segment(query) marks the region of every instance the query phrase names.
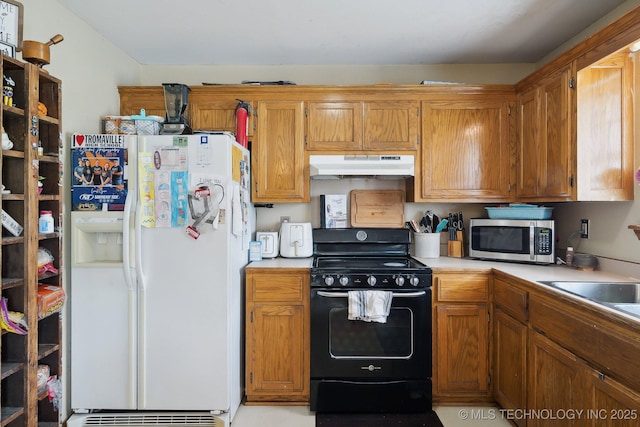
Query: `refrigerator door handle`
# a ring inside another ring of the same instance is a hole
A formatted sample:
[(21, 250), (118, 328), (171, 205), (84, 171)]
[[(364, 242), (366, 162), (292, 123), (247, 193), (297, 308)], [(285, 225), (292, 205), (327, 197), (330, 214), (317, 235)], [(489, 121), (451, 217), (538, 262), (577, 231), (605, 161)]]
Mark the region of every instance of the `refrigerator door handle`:
[[(123, 229), (123, 267), (125, 280), (128, 292), (128, 313), (129, 319), (135, 319), (137, 310), (137, 302), (135, 280), (135, 271), (131, 262), (131, 243), (136, 244), (135, 238), (132, 243), (131, 229), (135, 222), (134, 202), (137, 198), (135, 191), (130, 191), (125, 199)], [(129, 371), (133, 376), (137, 369), (137, 340), (138, 342), (137, 330), (134, 322), (129, 322), (128, 341), (129, 355), (128, 359)], [(137, 389), (135, 381), (129, 381), (129, 407), (133, 408), (137, 407)]]
[(140, 220), (142, 217), (142, 207), (140, 203), (137, 203), (136, 210), (135, 233), (138, 240), (135, 245), (136, 267), (136, 275), (138, 286), (138, 299), (137, 303), (138, 313), (137, 322), (138, 320), (137, 331), (137, 359), (138, 363), (137, 368), (137, 393), (138, 409), (146, 409), (146, 392), (145, 388), (146, 382), (146, 322), (146, 295), (145, 276), (143, 272), (142, 260), (141, 239), (142, 225)]
[[(139, 290), (142, 291), (146, 289), (145, 282), (145, 276), (143, 271), (142, 260), (142, 253), (141, 246), (140, 242), (136, 242), (135, 248), (136, 268), (135, 267), (136, 276), (138, 279)], [(142, 218), (142, 207), (139, 202), (136, 207), (136, 211), (135, 214), (136, 218), (135, 225), (135, 234), (139, 240), (141, 237), (142, 227), (141, 223), (140, 218)]]
[(127, 196), (125, 200), (123, 224), (123, 266), (126, 284), (128, 289), (131, 291), (135, 290), (134, 277), (132, 270), (130, 249), (131, 247), (131, 225), (135, 223), (135, 219), (133, 209), (134, 202), (133, 201), (137, 196), (134, 192), (130, 192)]

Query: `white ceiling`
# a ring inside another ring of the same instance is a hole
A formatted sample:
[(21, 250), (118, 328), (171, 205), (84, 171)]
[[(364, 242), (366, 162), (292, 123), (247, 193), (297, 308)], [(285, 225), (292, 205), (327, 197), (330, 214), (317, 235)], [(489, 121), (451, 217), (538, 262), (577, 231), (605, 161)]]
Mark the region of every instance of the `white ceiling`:
[(213, 64), (236, 65), (314, 65), (502, 63), (534, 63), (621, 4), (624, 0), (296, 0), (112, 0), (106, 2), (86, 0), (57, 0), (65, 7), (77, 15), (103, 36), (142, 64), (167, 64), (188, 65)]

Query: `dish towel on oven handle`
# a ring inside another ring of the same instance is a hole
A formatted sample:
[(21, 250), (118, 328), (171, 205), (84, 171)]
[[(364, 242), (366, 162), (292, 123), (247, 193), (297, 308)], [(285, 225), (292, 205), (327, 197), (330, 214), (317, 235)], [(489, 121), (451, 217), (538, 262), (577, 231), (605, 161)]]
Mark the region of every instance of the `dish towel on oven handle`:
[(371, 322), (386, 323), (391, 307), (393, 293), (390, 291), (357, 290), (355, 291), (348, 291), (348, 320), (359, 320), (367, 322)]

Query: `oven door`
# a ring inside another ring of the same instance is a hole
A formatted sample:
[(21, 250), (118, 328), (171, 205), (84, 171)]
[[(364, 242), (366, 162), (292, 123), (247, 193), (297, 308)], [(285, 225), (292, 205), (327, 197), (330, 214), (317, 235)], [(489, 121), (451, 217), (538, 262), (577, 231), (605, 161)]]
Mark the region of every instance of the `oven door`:
[(423, 379), (431, 377), (431, 288), (418, 289), (394, 290), (391, 309), (386, 323), (368, 322), (357, 320), (348, 320), (348, 289), (311, 289), (311, 377), (318, 379), (354, 379), (358, 380), (407, 379)]

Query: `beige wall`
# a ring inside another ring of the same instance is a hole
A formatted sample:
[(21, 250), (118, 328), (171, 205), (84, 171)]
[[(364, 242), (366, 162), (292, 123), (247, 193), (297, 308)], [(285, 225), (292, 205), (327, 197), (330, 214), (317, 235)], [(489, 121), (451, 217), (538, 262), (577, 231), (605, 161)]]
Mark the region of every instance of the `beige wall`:
[(117, 113), (119, 109), (119, 99), (116, 85), (140, 85), (140, 65), (130, 57), (107, 41), (77, 17), (54, 0), (20, 0), (24, 7), (24, 39), (45, 42), (58, 32), (64, 36), (64, 42), (50, 47), (51, 64), (45, 67), (51, 74), (61, 79), (63, 83), (63, 108), (62, 117), (65, 141), (72, 132), (98, 132), (100, 116)]
[(343, 65), (307, 66), (210, 66), (191, 65), (181, 66), (143, 66), (141, 78), (143, 85), (158, 85), (171, 79), (190, 85), (198, 85), (205, 83), (238, 84), (245, 80), (274, 81), (287, 80), (302, 85), (350, 85), (383, 83), (400, 84), (418, 84), (425, 80), (482, 84), (513, 84), (534, 70), (534, 64), (437, 64), (427, 65), (347, 66)]

